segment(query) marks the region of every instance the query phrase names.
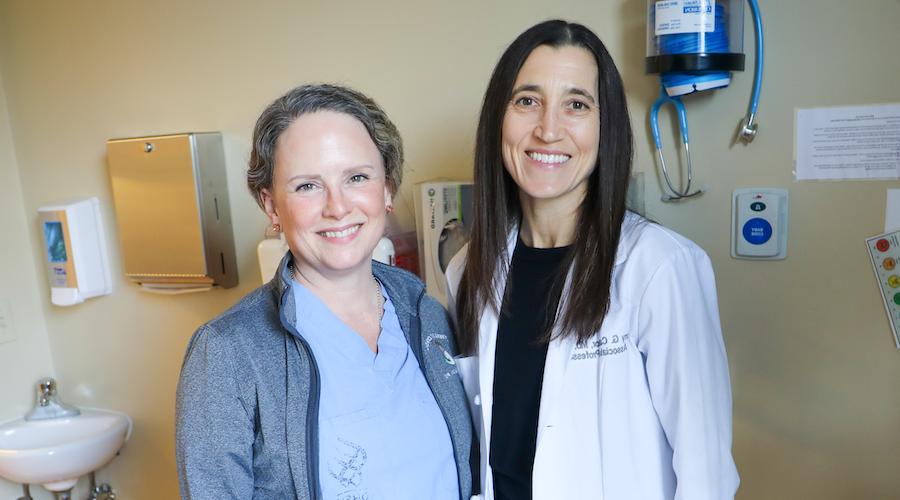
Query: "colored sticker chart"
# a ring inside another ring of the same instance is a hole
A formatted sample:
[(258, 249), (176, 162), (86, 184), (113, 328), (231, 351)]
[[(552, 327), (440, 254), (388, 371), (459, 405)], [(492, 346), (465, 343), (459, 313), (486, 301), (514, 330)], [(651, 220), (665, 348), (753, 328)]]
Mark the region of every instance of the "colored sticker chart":
[(900, 231), (894, 231), (866, 239), (868, 250), (882, 296), (897, 348), (900, 349), (900, 297)]

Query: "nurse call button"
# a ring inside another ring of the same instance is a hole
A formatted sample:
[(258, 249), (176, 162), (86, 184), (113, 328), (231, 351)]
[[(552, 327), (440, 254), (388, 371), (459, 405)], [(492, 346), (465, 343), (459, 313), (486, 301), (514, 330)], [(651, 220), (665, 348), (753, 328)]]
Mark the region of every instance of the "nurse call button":
[(879, 251), (883, 252), (887, 252), (890, 248), (890, 244), (888, 240), (884, 238), (880, 238), (876, 243), (876, 247)]
[(754, 218), (747, 221), (742, 228), (742, 233), (745, 240), (751, 244), (756, 245), (760, 245), (764, 244), (770, 240), (772, 235), (772, 226), (767, 220), (760, 218)]

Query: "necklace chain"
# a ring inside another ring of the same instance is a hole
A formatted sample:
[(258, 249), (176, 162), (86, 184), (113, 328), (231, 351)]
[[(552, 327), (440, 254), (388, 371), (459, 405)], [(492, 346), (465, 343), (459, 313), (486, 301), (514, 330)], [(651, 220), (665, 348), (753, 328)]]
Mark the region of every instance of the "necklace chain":
[(372, 277), (376, 288), (378, 312), (379, 324), (383, 318), (384, 312), (384, 307), (385, 299), (382, 293), (381, 288), (381, 284), (374, 275)]

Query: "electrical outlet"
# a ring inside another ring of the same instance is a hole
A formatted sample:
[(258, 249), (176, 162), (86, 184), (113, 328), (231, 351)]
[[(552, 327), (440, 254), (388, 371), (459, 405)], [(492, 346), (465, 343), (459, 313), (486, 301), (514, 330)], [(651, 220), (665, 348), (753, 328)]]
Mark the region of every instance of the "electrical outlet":
[(4, 299), (0, 299), (0, 344), (14, 341), (16, 338), (11, 315), (11, 308), (8, 301)]

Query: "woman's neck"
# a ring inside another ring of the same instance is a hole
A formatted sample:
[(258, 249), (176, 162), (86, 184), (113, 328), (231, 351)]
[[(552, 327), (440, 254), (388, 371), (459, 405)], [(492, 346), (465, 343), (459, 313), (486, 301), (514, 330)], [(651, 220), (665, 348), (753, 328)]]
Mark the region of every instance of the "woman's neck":
[(520, 193), (522, 216), (521, 226), (519, 230), (519, 236), (525, 244), (533, 248), (555, 248), (571, 245), (574, 241), (576, 225), (578, 220), (578, 206), (573, 206), (554, 200), (544, 200), (524, 196)]
[(331, 307), (331, 302), (340, 303), (346, 303), (348, 299), (354, 298), (357, 300), (373, 289), (373, 276), (370, 262), (354, 270), (345, 272), (324, 274), (309, 266), (302, 265), (295, 256), (292, 277), (296, 281), (308, 289)]
[(370, 260), (359, 268), (348, 272), (325, 275), (311, 267), (298, 264), (299, 260), (295, 257), (293, 279), (308, 289), (317, 297), (339, 318), (362, 338), (373, 352), (377, 352), (377, 342), (381, 328), (381, 317), (383, 309), (383, 301), (380, 286), (373, 277)]

